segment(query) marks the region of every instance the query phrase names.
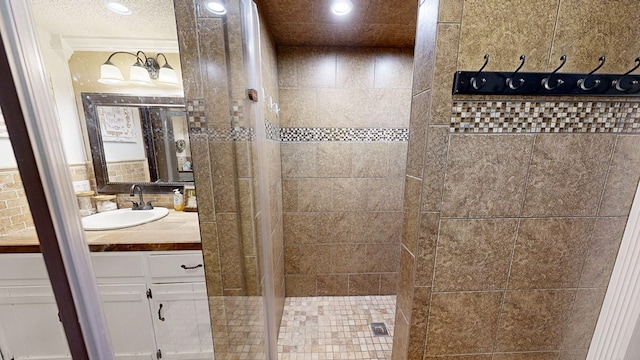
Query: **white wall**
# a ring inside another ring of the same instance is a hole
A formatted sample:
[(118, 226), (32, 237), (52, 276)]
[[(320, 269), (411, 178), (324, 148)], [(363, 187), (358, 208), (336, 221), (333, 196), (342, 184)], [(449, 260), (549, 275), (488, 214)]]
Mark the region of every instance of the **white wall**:
[[(0, 137), (0, 169), (5, 168), (16, 168), (16, 163), (14, 155), (9, 138), (5, 137)], [(4, 133), (5, 128), (4, 127), (4, 119), (0, 108), (0, 124), (3, 128), (1, 133)]]

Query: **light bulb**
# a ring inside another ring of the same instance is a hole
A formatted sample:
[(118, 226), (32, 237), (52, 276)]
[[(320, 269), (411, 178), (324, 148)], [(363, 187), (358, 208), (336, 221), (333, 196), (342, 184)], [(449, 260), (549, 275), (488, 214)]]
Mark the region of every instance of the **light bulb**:
[(110, 10), (118, 14), (123, 15), (129, 15), (132, 13), (130, 9), (126, 6), (118, 2), (115, 2), (111, 1), (113, 2), (108, 2), (106, 3), (106, 7)]
[(348, 13), (352, 10), (353, 6), (353, 4), (351, 0), (335, 0), (333, 4), (332, 5), (332, 10), (334, 14), (339, 15), (344, 15)]
[(205, 5), (207, 9), (207, 10), (216, 15), (223, 15), (227, 12), (225, 7), (223, 3), (222, 3), (218, 0), (208, 0)]

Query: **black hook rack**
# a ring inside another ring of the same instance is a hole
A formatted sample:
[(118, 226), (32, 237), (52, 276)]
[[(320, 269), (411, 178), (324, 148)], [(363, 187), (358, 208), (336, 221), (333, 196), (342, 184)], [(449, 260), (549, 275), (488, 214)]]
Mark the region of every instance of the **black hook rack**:
[(563, 95), (580, 96), (640, 96), (640, 74), (631, 74), (640, 68), (640, 57), (635, 59), (636, 65), (624, 74), (606, 74), (596, 73), (604, 64), (606, 60), (605, 56), (600, 56), (598, 66), (588, 73), (559, 73), (567, 61), (567, 55), (560, 57), (561, 63), (552, 73), (520, 72), (526, 61), (526, 55), (520, 55), (520, 64), (514, 72), (483, 72), (489, 61), (491, 55), (487, 54), (484, 57), (484, 63), (479, 71), (459, 71), (454, 74), (453, 94), (484, 95), (539, 95), (543, 96), (552, 95), (559, 96)]

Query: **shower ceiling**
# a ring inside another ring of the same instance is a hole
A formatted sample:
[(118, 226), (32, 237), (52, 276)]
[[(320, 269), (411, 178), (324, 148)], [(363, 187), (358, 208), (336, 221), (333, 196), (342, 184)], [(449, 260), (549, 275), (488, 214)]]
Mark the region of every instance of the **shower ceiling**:
[(348, 15), (338, 16), (332, 13), (330, 7), (333, 0), (258, 0), (262, 15), (267, 17), (267, 21), (275, 42), (280, 45), (337, 46), (413, 47), (415, 38), (418, 0), (353, 0), (353, 9)]

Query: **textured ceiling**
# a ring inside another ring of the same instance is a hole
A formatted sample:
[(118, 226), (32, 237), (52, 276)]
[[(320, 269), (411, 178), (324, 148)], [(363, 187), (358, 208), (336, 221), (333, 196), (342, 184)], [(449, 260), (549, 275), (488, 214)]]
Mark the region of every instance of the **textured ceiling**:
[[(262, 13), (266, 18), (275, 42), (280, 45), (341, 46), (413, 47), (415, 38), (417, 0), (353, 0), (354, 6), (350, 14), (343, 16), (336, 16), (330, 11), (331, 0), (256, 0), (259, 4)], [(173, 0), (120, 0), (132, 10), (132, 14), (127, 16), (119, 15), (107, 10), (102, 0), (31, 0), (33, 12), (38, 27), (68, 39), (83, 39), (162, 40), (177, 41), (173, 4)]]
[(102, 0), (31, 0), (32, 8), (37, 26), (53, 34), (57, 34), (67, 38), (90, 38), (156, 40), (177, 40), (174, 11), (172, 0), (120, 0), (133, 11), (131, 15), (119, 15), (107, 9)]
[(415, 40), (417, 9), (418, 0), (352, 0), (354, 5), (352, 12), (347, 15), (341, 16), (334, 15), (330, 9), (332, 0), (260, 0), (259, 4), (262, 14), (267, 17), (269, 28), (277, 45), (331, 46), (364, 46), (387, 47), (413, 47)]

